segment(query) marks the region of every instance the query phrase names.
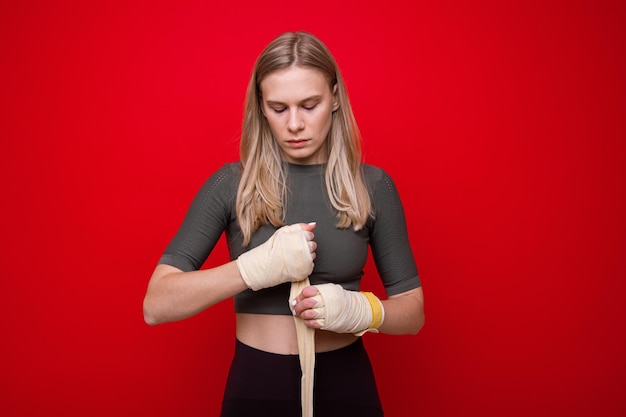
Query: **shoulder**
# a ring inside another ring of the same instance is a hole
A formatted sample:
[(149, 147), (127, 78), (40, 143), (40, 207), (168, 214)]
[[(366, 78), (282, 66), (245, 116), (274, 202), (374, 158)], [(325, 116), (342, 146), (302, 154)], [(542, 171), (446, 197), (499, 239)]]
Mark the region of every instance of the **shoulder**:
[(394, 182), (389, 174), (383, 169), (379, 167), (373, 165), (367, 164), (362, 164), (362, 171), (365, 182), (367, 185), (370, 192), (375, 193), (378, 188), (382, 186), (387, 187), (391, 186), (391, 187), (395, 188)]
[(363, 163), (361, 166), (364, 179), (368, 185), (375, 183), (380, 180), (385, 173), (383, 169), (379, 167), (372, 165)]
[(239, 182), (241, 176), (240, 171), (240, 162), (230, 162), (224, 164), (210, 175), (201, 187), (200, 194), (206, 196), (211, 195), (216, 196), (220, 196), (225, 199), (230, 199), (236, 192)]
[(241, 166), (239, 162), (230, 162), (224, 164), (218, 169), (208, 178), (207, 183), (214, 184), (220, 184), (224, 183), (229, 184), (233, 182), (238, 182), (241, 176)]
[(215, 175), (239, 179), (241, 175), (241, 166), (240, 162), (236, 161), (234, 162), (229, 162), (222, 165), (214, 174)]
[(390, 212), (395, 213), (401, 205), (400, 195), (397, 186), (389, 173), (382, 168), (367, 164), (362, 164), (363, 174), (366, 185), (370, 194), (375, 216), (380, 217), (383, 212)]

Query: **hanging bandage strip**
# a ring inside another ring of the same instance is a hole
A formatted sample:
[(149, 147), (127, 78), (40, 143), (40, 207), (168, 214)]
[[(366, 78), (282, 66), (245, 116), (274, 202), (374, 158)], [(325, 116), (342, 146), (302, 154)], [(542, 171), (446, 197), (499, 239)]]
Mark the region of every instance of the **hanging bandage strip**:
[[(302, 417), (313, 417), (313, 390), (314, 378), (315, 356), (315, 330), (305, 325), (304, 321), (300, 317), (294, 316), (298, 346), (301, 371), (302, 371), (301, 386), (301, 395)], [(311, 285), (308, 278), (302, 281), (292, 282), (291, 287), (289, 300), (294, 300), (301, 293), (303, 289)]]

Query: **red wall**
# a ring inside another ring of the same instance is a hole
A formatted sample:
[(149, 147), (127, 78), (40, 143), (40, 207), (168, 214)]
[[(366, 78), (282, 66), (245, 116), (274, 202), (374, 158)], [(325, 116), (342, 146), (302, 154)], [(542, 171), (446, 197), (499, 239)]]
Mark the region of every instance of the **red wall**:
[[(395, 178), (406, 208), (411, 241), (423, 281), (427, 318), (425, 329), (416, 337), (366, 336), (388, 416), (616, 416), (625, 414), (625, 315), (621, 306), (625, 285), (626, 140), (626, 15), (623, 1), (415, 2), (393, 0), (385, 2), (218, 2), (81, 2), (5, 1), (0, 5), (2, 185), (2, 262), (0, 268), (0, 414), (4, 416), (211, 416), (217, 413), (234, 341), (232, 305), (228, 301), (187, 321), (150, 328), (142, 322), (141, 303), (150, 273), (201, 183), (222, 163), (236, 159), (244, 90), (254, 59), (266, 43), (283, 30), (309, 29), (328, 44), (342, 67), (365, 141), (366, 161), (384, 167)], [(378, 290), (375, 269), (368, 265), (366, 285)], [(221, 246), (209, 263), (223, 262), (227, 254)]]

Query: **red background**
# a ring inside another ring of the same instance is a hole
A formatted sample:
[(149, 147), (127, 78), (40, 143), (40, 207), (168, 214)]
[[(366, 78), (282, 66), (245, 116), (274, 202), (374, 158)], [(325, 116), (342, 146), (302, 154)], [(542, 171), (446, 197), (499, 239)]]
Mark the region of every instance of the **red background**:
[[(303, 29), (316, 33), (330, 47), (343, 70), (364, 138), (366, 161), (383, 167), (395, 178), (406, 208), (412, 246), (420, 269), (426, 300), (426, 326), (416, 337), (366, 336), (388, 416), (555, 416), (625, 416), (625, 316), (620, 305), (625, 286), (626, 138), (626, 15), (623, 1), (419, 2), (392, 0), (383, 2), (344, 1), (290, 2), (84, 2), (4, 1), (0, 7), (2, 177), (0, 344), (0, 414), (4, 416), (216, 416), (234, 341), (232, 304), (228, 301), (186, 321), (151, 328), (143, 323), (141, 304), (150, 273), (201, 183), (221, 164), (236, 159), (243, 98), (253, 61), (265, 44), (281, 31)], [(379, 292), (375, 269), (369, 264), (365, 285)], [(222, 263), (227, 257), (222, 245), (208, 263)]]

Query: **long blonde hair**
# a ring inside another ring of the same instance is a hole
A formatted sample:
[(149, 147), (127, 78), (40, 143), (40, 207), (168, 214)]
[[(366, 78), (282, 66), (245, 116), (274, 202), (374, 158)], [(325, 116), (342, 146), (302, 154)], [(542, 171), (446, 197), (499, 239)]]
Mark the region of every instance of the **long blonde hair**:
[(287, 191), (285, 170), (280, 151), (262, 111), (260, 84), (266, 76), (274, 71), (295, 66), (315, 69), (321, 72), (328, 82), (331, 91), (336, 84), (339, 108), (333, 112), (331, 126), (327, 139), (325, 180), (328, 196), (332, 205), (337, 211), (337, 227), (342, 228), (352, 227), (356, 230), (361, 229), (372, 213), (371, 202), (361, 171), (361, 137), (350, 104), (346, 88), (334, 58), (325, 45), (314, 36), (306, 32), (287, 32), (277, 37), (264, 49), (257, 59), (247, 89), (240, 147), (240, 161), (242, 165), (242, 174), (237, 193), (236, 206), (237, 217), (243, 234), (243, 245), (249, 244), (252, 233), (260, 226), (269, 223), (276, 227), (284, 225), (284, 203)]

